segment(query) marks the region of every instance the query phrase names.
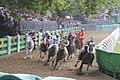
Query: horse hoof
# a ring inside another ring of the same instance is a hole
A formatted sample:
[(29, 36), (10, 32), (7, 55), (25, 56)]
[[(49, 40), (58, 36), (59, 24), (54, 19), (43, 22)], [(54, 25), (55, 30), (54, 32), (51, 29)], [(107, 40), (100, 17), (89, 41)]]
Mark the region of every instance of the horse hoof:
[(49, 64), (45, 63), (44, 62), (44, 66), (47, 66)]
[(30, 57), (24, 57), (24, 59), (30, 59)]
[(88, 76), (88, 73), (86, 73), (85, 76)]
[(84, 73), (80, 71), (81, 72), (76, 72), (77, 75), (83, 75)]
[(44, 57), (40, 57), (43, 59), (44, 59)]
[(62, 61), (65, 62), (67, 62), (67, 60)]
[(77, 65), (74, 65), (74, 67), (77, 67)]
[(61, 67), (59, 68), (57, 69), (59, 70), (63, 70), (63, 68)]

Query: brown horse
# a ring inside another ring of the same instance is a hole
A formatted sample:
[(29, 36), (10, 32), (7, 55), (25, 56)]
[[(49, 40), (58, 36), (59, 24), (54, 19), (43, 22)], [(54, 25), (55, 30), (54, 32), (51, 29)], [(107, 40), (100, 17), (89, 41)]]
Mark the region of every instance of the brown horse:
[(81, 41), (77, 36), (74, 41), (75, 46), (74, 49), (74, 53), (76, 54), (80, 52), (82, 47), (81, 43), (82, 45), (82, 42)]
[(55, 58), (57, 54), (58, 49), (58, 45), (56, 44), (52, 44), (54, 45), (50, 45), (48, 49), (47, 61), (44, 65), (50, 64), (49, 65), (50, 67), (53, 66), (53, 61)]
[[(62, 65), (64, 61), (66, 56), (65, 49), (63, 48), (59, 48), (58, 52), (57, 53), (56, 59), (54, 60), (55, 62), (54, 69), (61, 69), (62, 67)], [(58, 64), (59, 62), (59, 66)], [(57, 68), (57, 66), (58, 66), (58, 67)], [(60, 66), (61, 66), (61, 67), (60, 68)]]
[[(44, 43), (41, 43), (40, 48), (39, 55), (40, 53), (40, 58), (44, 59), (47, 54), (48, 49), (48, 45)], [(44, 53), (44, 54), (43, 55), (43, 53)]]
[[(63, 43), (61, 42), (59, 49), (57, 52), (57, 54), (56, 54), (54, 59), (52, 63), (53, 63), (53, 69), (60, 69), (58, 70), (62, 69), (62, 65), (65, 60), (67, 57), (68, 53), (66, 53), (66, 49)], [(59, 65), (58, 66), (58, 64), (59, 64)]]

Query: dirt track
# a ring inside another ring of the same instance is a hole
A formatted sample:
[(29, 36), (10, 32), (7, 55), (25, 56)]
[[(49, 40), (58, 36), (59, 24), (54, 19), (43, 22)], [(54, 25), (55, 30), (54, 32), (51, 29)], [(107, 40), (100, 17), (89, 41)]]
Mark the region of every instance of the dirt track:
[[(112, 80), (114, 79), (98, 71), (98, 67), (96, 61), (94, 61), (94, 64), (92, 68), (90, 68), (90, 69), (87, 76), (83, 75), (79, 76), (81, 75), (76, 75), (75, 72), (76, 68), (74, 68), (74, 63), (75, 65), (76, 58), (74, 58), (71, 60), (65, 63), (64, 68), (63, 70), (59, 71), (54, 71), (48, 70), (48, 67), (47, 66), (43, 66), (43, 62), (41, 60), (40, 62), (39, 55), (36, 50), (34, 53), (33, 59), (29, 60), (25, 60), (23, 59), (24, 55), (24, 51), (22, 52), (19, 54), (15, 54), (11, 56), (4, 56), (0, 57), (0, 71), (12, 73), (24, 73), (37, 75), (42, 76), (61, 76), (73, 78), (79, 80)], [(98, 43), (107, 36), (110, 32), (87, 32), (86, 35), (86, 39), (87, 41), (90, 37), (91, 36), (95, 36), (95, 40), (97, 44)]]

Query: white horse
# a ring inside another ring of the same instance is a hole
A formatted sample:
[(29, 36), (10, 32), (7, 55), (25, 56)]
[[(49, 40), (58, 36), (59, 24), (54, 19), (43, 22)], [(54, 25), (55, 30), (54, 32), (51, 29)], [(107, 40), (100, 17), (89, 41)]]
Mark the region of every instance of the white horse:
[(34, 43), (31, 37), (32, 36), (27, 35), (27, 38), (26, 43), (27, 41), (26, 45), (27, 43), (26, 49), (26, 53), (24, 59), (28, 59), (27, 58), (29, 59), (32, 58), (32, 52), (34, 48)]

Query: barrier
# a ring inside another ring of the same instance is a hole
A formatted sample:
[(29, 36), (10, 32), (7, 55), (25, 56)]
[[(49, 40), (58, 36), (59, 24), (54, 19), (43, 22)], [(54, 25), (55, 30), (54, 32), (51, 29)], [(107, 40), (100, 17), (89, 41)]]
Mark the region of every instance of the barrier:
[(100, 71), (101, 71), (114, 77), (115, 78), (116, 78), (120, 79), (120, 63), (119, 65), (120, 58), (120, 54), (118, 53), (114, 53), (113, 51), (115, 47), (120, 34), (119, 30), (120, 32), (119, 28), (116, 28), (110, 35), (99, 43), (96, 48), (96, 56), (97, 62), (99, 66)]
[[(105, 51), (113, 52), (114, 48), (116, 45), (117, 41), (119, 37), (120, 32), (118, 31), (120, 31), (119, 28), (116, 28), (109, 36), (100, 42), (97, 46), (98, 47), (103, 50)], [(105, 48), (103, 49), (103, 47), (107, 47)]]
[[(19, 32), (20, 31), (22, 33), (28, 32), (30, 30), (35, 30), (33, 31), (37, 32), (41, 31), (41, 29), (45, 31), (48, 30), (54, 30), (59, 28), (58, 23), (55, 21), (37, 21), (39, 22), (33, 21), (28, 21), (30, 22), (26, 21), (24, 21), (20, 22)], [(105, 30), (106, 32), (106, 30), (111, 31), (120, 26), (120, 24), (111, 24), (113, 23), (109, 24), (111, 23), (107, 24), (95, 24), (91, 23), (93, 24), (84, 24), (76, 25), (76, 26), (71, 24), (72, 25), (63, 25), (65, 26), (61, 28), (65, 29), (66, 27), (66, 29), (71, 28), (73, 28), (77, 26), (82, 27), (86, 29), (84, 30), (93, 31), (98, 31), (103, 30), (101, 31)], [(66, 32), (69, 33), (69, 30)]]
[(41, 30), (41, 29), (45, 30), (49, 30), (58, 29), (58, 23), (55, 21), (24, 21), (20, 22), (20, 32), (28, 32), (30, 30), (35, 30), (37, 32)]

